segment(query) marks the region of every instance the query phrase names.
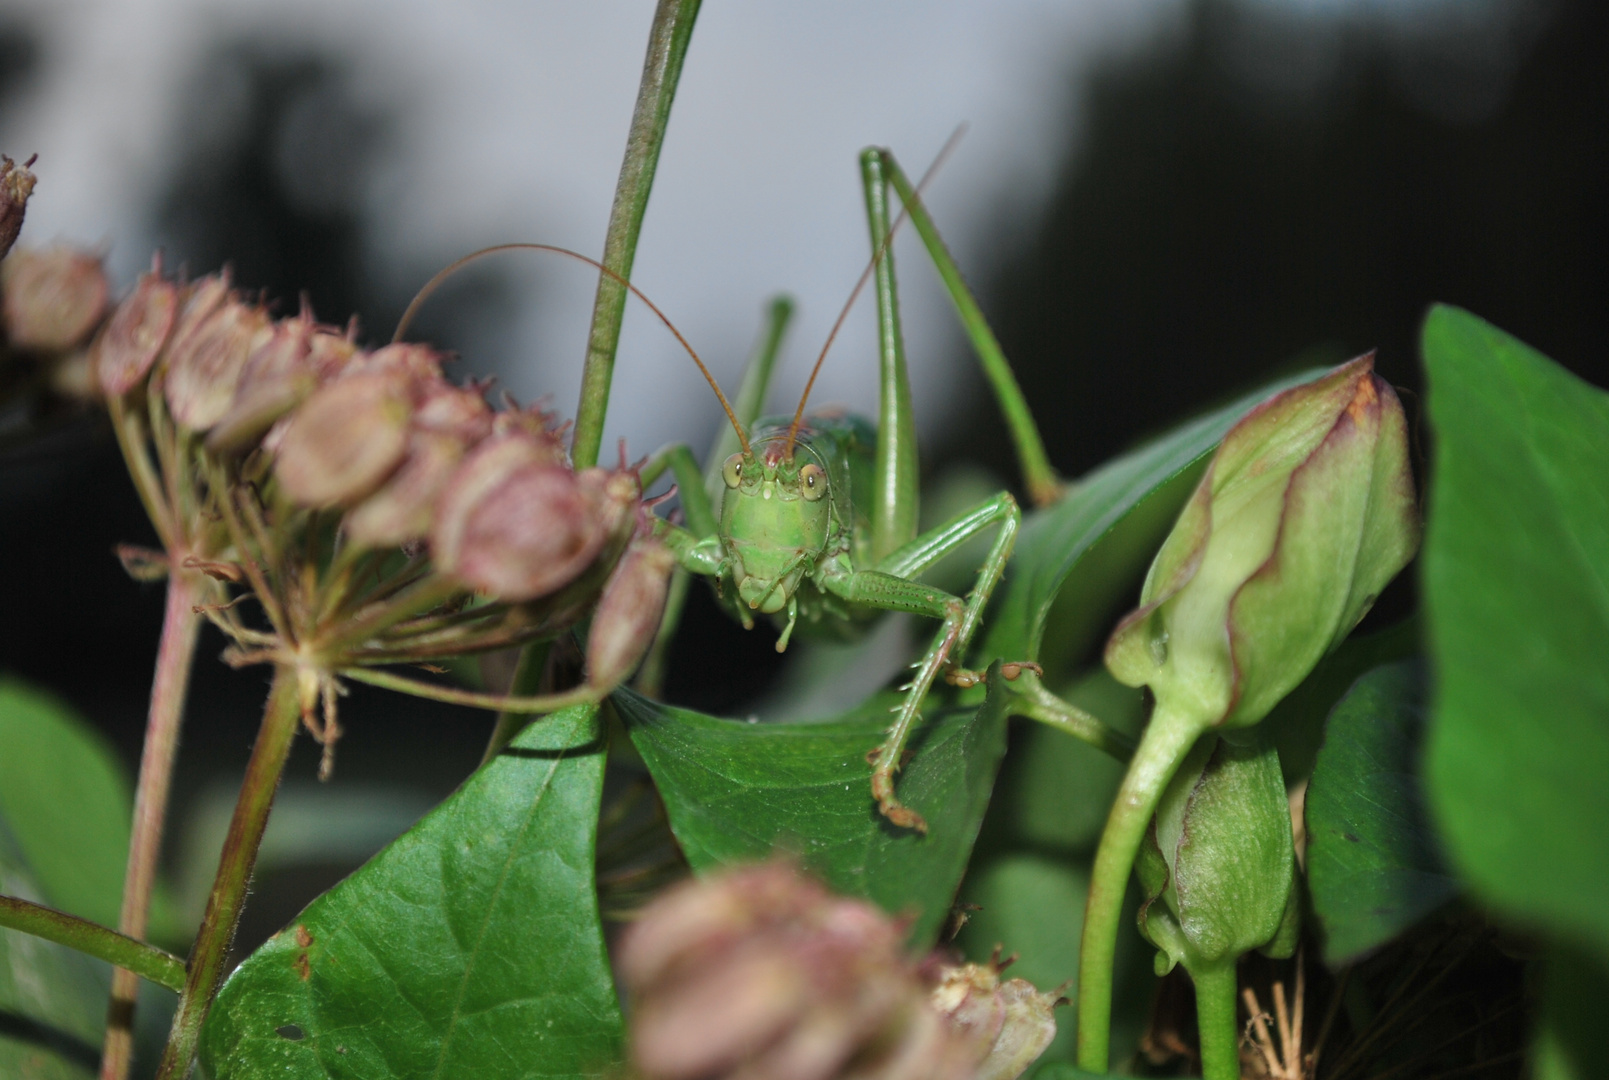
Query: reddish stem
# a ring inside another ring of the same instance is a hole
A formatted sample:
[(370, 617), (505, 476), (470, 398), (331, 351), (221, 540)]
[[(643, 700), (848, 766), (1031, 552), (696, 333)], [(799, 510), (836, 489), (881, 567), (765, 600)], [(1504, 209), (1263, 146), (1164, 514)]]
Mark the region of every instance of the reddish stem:
[[(142, 941), (146, 935), (151, 898), (162, 841), (173, 767), (200, 621), (192, 608), (206, 599), (205, 578), (179, 569), (180, 559), (175, 559), (170, 573), (165, 614), (151, 694), (147, 728), (136, 791), (130, 844), (118, 930), (128, 937)], [(132, 971), (114, 968), (101, 1067), (101, 1080), (124, 1080), (128, 1076), (133, 1050), (133, 1021), (139, 978)]]

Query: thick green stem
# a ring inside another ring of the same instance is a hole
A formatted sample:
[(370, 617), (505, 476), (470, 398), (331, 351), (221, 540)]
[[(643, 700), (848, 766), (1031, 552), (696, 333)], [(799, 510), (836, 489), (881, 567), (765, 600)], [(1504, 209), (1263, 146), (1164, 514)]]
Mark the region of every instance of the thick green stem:
[[(659, 0), (651, 29), (643, 73), (606, 235), (602, 263), (623, 278), (630, 278), (637, 243), (679, 77), (701, 0)], [(572, 445), (572, 460), (578, 469), (597, 464), (627, 292), (617, 281), (601, 275), (596, 297)]]
[[(147, 727), (137, 785), (119, 925), (121, 933), (137, 940), (145, 938), (184, 706), (200, 622), (192, 608), (207, 599), (206, 577), (182, 568), (183, 552), (175, 554), (168, 578), (166, 609), (151, 693)], [(101, 1080), (123, 1080), (128, 1074), (133, 1052), (133, 1020), (138, 988), (137, 973), (121, 967), (114, 969), (101, 1065)]]
[(93, 922), (18, 898), (0, 895), (0, 927), (21, 931), (71, 948), (131, 971), (139, 976), (175, 991), (180, 990), (185, 983), (185, 964), (178, 957)]
[(1192, 718), (1165, 711), (1159, 704), (1132, 758), (1110, 814), (1094, 860), (1082, 937), (1078, 1005), (1078, 1067), (1088, 1072), (1105, 1073), (1108, 1067), (1113, 968), (1122, 903), (1139, 846), (1165, 788), (1205, 727)]
[(218, 986), (226, 956), (238, 922), (277, 786), (300, 722), (298, 674), (295, 668), (278, 666), (259, 730), (249, 761), (205, 913), (191, 952), (187, 975), (156, 1080), (182, 1080), (188, 1074), (198, 1046), (201, 1027)]
[(1230, 957), (1222, 961), (1190, 972), (1195, 989), (1201, 1058), (1204, 1080), (1240, 1080), (1241, 1074), (1238, 1045), (1239, 1031), (1237, 1016), (1237, 975), (1235, 958)]

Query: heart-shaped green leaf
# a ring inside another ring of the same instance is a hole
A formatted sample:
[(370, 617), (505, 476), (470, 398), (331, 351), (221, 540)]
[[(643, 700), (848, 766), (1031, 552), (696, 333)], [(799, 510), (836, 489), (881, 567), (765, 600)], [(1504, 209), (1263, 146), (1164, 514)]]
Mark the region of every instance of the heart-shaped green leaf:
[(867, 753), (882, 740), (897, 693), (881, 693), (846, 715), (826, 721), (763, 724), (721, 719), (663, 705), (623, 690), (611, 699), (658, 786), (674, 833), (692, 867), (699, 872), (734, 862), (762, 859), (779, 849), (794, 853), (838, 891), (871, 899), (890, 912), (915, 916), (910, 938), (917, 945), (931, 944), (948, 915), (985, 810), (1004, 747), (1004, 708), (1007, 697), (994, 678), (983, 705), (942, 707), (932, 700), (896, 784), (900, 800), (927, 818), (927, 835), (894, 827), (880, 816), (870, 793)]
[(249, 957), (225, 983), (203, 1032), (202, 1061), (217, 1078), (496, 1078), (592, 1076), (608, 1072), (618, 1060), (622, 1026), (599, 921), (594, 883), (594, 848), (605, 756), (595, 706), (565, 710), (529, 726), (499, 757), (471, 777), (461, 789), (349, 878), (309, 905), (299, 918)]
[(1524, 344), (1464, 311), (1444, 306), (1432, 310), (1422, 335), (1435, 447), (1425, 559), (1425, 589), (1436, 687), (1425, 763), (1432, 806), (1454, 864), (1490, 905), (1518, 920), (1576, 939), (1609, 957), (1609, 707), (1609, 395), (1575, 377)]
[(1050, 685), (1060, 684), (1111, 624), (1114, 613), (1137, 592), (1137, 583), (1194, 486), (1208, 457), (1229, 428), (1254, 405), (1280, 390), (1315, 378), (1320, 372), (1309, 370), (1271, 383), (1227, 405), (1187, 423), (1087, 474), (1058, 504), (1027, 516), (1000, 593), (990, 612), (988, 629), (975, 655), (988, 659), (1033, 659), (1045, 664)]
[(1415, 660), (1377, 668), (1360, 678), (1331, 714), (1306, 795), (1307, 871), (1314, 910), (1324, 931), (1324, 957), (1332, 966), (1346, 963), (1389, 941), (1458, 892), (1459, 886), (1444, 868), (1423, 801), (1418, 769), (1425, 721), (1424, 666)]

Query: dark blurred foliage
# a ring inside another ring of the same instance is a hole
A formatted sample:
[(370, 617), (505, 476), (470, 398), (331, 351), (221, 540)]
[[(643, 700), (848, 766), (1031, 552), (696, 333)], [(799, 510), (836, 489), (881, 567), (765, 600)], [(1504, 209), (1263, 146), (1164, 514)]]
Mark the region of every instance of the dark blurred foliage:
[[(1304, 18), (1273, 4), (1195, 0), (1181, 27), (1150, 54), (1114, 61), (1078, 88), (1085, 125), (1025, 250), (1006, 254), (988, 291), (990, 315), (1041, 423), (1053, 462), (1068, 475), (1081, 474), (1140, 437), (1293, 362), (1338, 360), (1377, 347), (1381, 374), (1400, 386), (1420, 387), (1417, 330), (1428, 304), (1442, 300), (1469, 308), (1602, 386), (1609, 366), (1609, 6), (1594, 0), (1419, 5), (1425, 25), (1414, 27), (1406, 13)], [(986, 461), (1005, 477), (1016, 473), (997, 413), (979, 408), (946, 453)], [(1494, 29), (1481, 28), (1479, 10), (1503, 11)]]

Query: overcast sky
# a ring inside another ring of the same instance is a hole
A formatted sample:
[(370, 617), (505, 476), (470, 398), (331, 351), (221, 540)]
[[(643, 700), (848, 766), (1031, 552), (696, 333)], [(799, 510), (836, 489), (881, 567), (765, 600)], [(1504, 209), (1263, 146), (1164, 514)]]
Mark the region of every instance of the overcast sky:
[[(861, 146), (885, 143), (916, 174), (961, 122), (969, 132), (928, 198), (964, 269), (983, 277), (1000, 233), (1029, 223), (1058, 164), (1077, 142), (1076, 78), (1094, 60), (1140, 46), (1182, 12), (1182, 0), (813, 0), (810, 4), (708, 0), (699, 17), (642, 236), (634, 278), (673, 318), (726, 384), (735, 385), (766, 297), (787, 290), (801, 305), (772, 404), (790, 410), (815, 351), (868, 255), (855, 161)], [(186, 134), (170, 127), (202, 49), (222, 38), (310, 43), (351, 57), (359, 96), (403, 118), (366, 200), (375, 268), (415, 267), (497, 242), (534, 239), (599, 253), (653, 9), (651, 0), (566, 3), (505, 0), (7, 0), (45, 34), (42, 72), (4, 136), (10, 153), (39, 152), (41, 184), (30, 210), (28, 241), (64, 238), (106, 245), (114, 272), (126, 283), (150, 258), (149, 206)], [(574, 410), (594, 278), (576, 264), (525, 258), (514, 280), (533, 283), (519, 340), (467, 358), (471, 371), (496, 371), (523, 400), (547, 393), (567, 416)], [(693, 368), (652, 318), (638, 308), (628, 318), (608, 431), (642, 454), (671, 437), (707, 440), (718, 415)], [(956, 418), (943, 368), (960, 357), (958, 332), (919, 250), (907, 240), (899, 252), (917, 412), (926, 432)], [(864, 303), (829, 362), (814, 400), (876, 409), (870, 303)], [(1343, 10), (1347, 0), (1289, 0), (1297, 9)]]

